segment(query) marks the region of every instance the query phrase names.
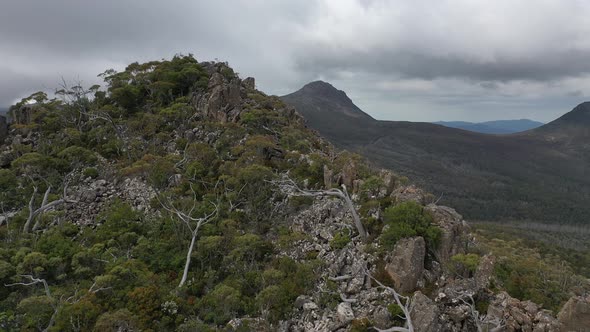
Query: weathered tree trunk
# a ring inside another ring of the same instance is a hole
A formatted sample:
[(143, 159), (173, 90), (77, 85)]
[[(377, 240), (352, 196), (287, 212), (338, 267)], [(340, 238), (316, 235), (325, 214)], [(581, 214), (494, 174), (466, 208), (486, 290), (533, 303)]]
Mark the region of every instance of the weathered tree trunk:
[(188, 274), (189, 266), (190, 268), (191, 257), (196, 239), (197, 235), (197, 230), (194, 231), (192, 235), (191, 241), (187, 254), (183, 275), (180, 282), (178, 286), (179, 288), (183, 286), (185, 284)]

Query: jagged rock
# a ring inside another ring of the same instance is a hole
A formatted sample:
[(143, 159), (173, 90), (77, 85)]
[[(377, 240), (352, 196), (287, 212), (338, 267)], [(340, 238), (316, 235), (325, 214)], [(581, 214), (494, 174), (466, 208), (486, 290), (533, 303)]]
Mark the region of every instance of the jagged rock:
[(379, 192), (379, 196), (381, 197), (385, 197), (391, 194), (393, 191), (395, 187), (396, 182), (396, 178), (394, 174), (390, 171), (388, 170), (381, 170), (380, 175), (381, 180), (383, 181), (383, 185), (380, 189)]
[(412, 201), (417, 203), (423, 205), (425, 200), (425, 195), (422, 189), (418, 188), (413, 185), (409, 185), (411, 186), (401, 187), (392, 192), (391, 197), (393, 197), (397, 203)]
[(346, 324), (352, 321), (355, 317), (355, 316), (350, 303), (346, 302), (342, 302), (340, 303), (339, 303), (336, 310), (338, 322), (342, 324)]
[(255, 79), (252, 77), (248, 77), (242, 81), (242, 85), (247, 89), (250, 90), (255, 90)]
[(241, 80), (235, 77), (228, 81), (220, 72), (214, 72), (209, 80), (208, 87), (208, 91), (201, 91), (196, 93), (193, 97), (192, 104), (201, 115), (212, 120), (223, 122), (238, 122), (241, 111), (241, 104), (242, 100), (240, 90)]
[(469, 229), (464, 222), (462, 216), (453, 209), (448, 207), (430, 204), (425, 208), (432, 213), (435, 222), (442, 232), (439, 244), (435, 251), (435, 255), (438, 261), (444, 266), (449, 262), (452, 256), (465, 253), (467, 248), (469, 236)]
[(436, 304), (430, 299), (419, 291), (413, 295), (412, 310), (410, 314), (416, 332), (436, 332), (440, 331), (440, 327), (439, 316), (440, 312)]
[(576, 296), (569, 299), (558, 314), (558, 319), (563, 325), (563, 331), (590, 331), (590, 295), (586, 296)]
[(7, 137), (8, 135), (8, 125), (6, 117), (0, 115), (0, 144), (2, 144)]
[(424, 260), (426, 252), (425, 242), (422, 237), (414, 237), (412, 238), (402, 239), (396, 243), (393, 252), (386, 257), (386, 264), (385, 269), (392, 280), (398, 292), (405, 293), (413, 291), (422, 277), (424, 269)]
[(511, 297), (505, 292), (500, 292), (490, 303), (484, 323), (491, 329), (501, 324), (498, 322), (503, 322), (506, 331), (541, 331), (554, 332), (561, 331), (561, 323), (552, 317), (549, 311), (541, 310), (527, 301), (522, 302), (517, 299)]
[(379, 307), (377, 308), (376, 308), (372, 316), (372, 321), (375, 327), (382, 329), (385, 329), (391, 326), (393, 322), (391, 313), (384, 307)]
[(324, 187), (327, 189), (332, 188), (333, 184), (332, 180), (333, 178), (333, 171), (329, 169), (327, 165), (324, 165), (323, 169)]
[(493, 275), (495, 262), (495, 257), (490, 254), (483, 256), (475, 272), (474, 278), (477, 286), (479, 290), (480, 289), (488, 288)]
[(357, 174), (357, 167), (355, 163), (351, 161), (344, 166), (342, 172), (342, 183), (340, 184), (344, 184), (347, 188), (353, 189), (353, 182), (356, 178)]

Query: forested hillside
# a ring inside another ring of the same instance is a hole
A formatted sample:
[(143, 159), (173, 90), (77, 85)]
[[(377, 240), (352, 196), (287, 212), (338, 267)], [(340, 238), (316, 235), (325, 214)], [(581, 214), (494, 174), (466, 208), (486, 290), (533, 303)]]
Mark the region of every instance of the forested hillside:
[(587, 175), (590, 158), (590, 138), (589, 103), (584, 103), (554, 122), (526, 132), (508, 135), (488, 135), (427, 123), (400, 121), (378, 121), (363, 113), (343, 92), (324, 82), (313, 82), (294, 93), (281, 97), (285, 102), (296, 107), (306, 119), (309, 125), (337, 146), (363, 155), (379, 166), (393, 169), (411, 179), (441, 198), (440, 202), (452, 206), (472, 220), (502, 221), (531, 221), (558, 224), (588, 225), (590, 218), (590, 179)]

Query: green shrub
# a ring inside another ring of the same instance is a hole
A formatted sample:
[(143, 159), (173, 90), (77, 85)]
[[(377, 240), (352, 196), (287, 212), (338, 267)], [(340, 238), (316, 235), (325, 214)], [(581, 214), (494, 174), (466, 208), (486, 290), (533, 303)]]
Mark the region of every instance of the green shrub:
[(388, 249), (392, 249), (396, 242), (403, 238), (415, 236), (422, 236), (430, 248), (435, 248), (439, 241), (441, 235), (441, 231), (437, 226), (433, 224), (433, 218), (429, 212), (424, 210), (424, 208), (415, 202), (405, 202), (386, 209), (383, 215), (385, 224), (387, 227), (383, 232), (380, 239), (382, 245)]
[(455, 264), (455, 268), (456, 272), (460, 273), (464, 271), (471, 275), (475, 272), (479, 264), (481, 257), (476, 254), (471, 253), (467, 254), (458, 254), (451, 257), (451, 261)]
[(97, 169), (93, 167), (88, 167), (90, 168), (85, 168), (82, 173), (84, 177), (97, 178), (99, 174), (99, 173)]
[(331, 239), (330, 244), (331, 248), (335, 250), (344, 248), (351, 240), (349, 233), (348, 235), (349, 232), (342, 231), (337, 233), (336, 233), (332, 240)]

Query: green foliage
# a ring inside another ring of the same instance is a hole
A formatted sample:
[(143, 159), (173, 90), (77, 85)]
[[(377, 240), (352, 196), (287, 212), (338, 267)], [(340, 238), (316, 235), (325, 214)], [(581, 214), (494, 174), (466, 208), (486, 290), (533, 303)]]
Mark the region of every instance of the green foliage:
[(498, 259), (494, 267), (495, 286), (506, 291), (512, 296), (522, 300), (529, 300), (541, 304), (546, 308), (557, 312), (570, 296), (571, 292), (581, 293), (590, 290), (590, 284), (582, 277), (574, 274), (571, 266), (559, 257), (551, 254), (542, 255), (537, 247), (529, 247), (520, 240), (506, 240), (495, 238), (496, 235), (478, 237), (485, 249), (491, 251)]
[(97, 160), (95, 154), (91, 151), (81, 147), (77, 146), (71, 146), (63, 150), (58, 153), (57, 156), (65, 160), (72, 165), (90, 165), (94, 164)]
[(354, 319), (351, 323), (350, 332), (367, 332), (372, 330), (371, 328), (373, 324), (371, 324), (370, 320), (367, 318), (363, 318), (361, 319)]
[(385, 209), (383, 216), (386, 226), (379, 240), (383, 246), (392, 250), (396, 242), (403, 238), (415, 236), (422, 236), (430, 248), (434, 248), (437, 246), (441, 233), (440, 229), (434, 225), (432, 216), (421, 206), (414, 202), (405, 202), (398, 205)]
[[(207, 90), (211, 72), (218, 72), (227, 80), (234, 80), (236, 73), (224, 64), (216, 64), (204, 70), (192, 56), (177, 55), (173, 59), (131, 64), (123, 71), (108, 70), (102, 76), (107, 84), (102, 90), (97, 86), (86, 89), (75, 86), (59, 92), (64, 101), (49, 100), (45, 94), (34, 94), (27, 100), (37, 100), (30, 122), (13, 126), (24, 136), (33, 131), (36, 144), (13, 144), (14, 161), (0, 171), (0, 210), (19, 212), (0, 228), (0, 283), (5, 284), (21, 281), (19, 274), (29, 274), (47, 281), (55, 300), (45, 296), (42, 285), (27, 287), (0, 287), (0, 327), (12, 330), (44, 330), (56, 306), (54, 331), (182, 330), (214, 331), (235, 316), (260, 317), (273, 324), (290, 316), (295, 298), (307, 293), (315, 284), (321, 262), (313, 250), (300, 262), (280, 254), (307, 236), (289, 229), (289, 216), (281, 213), (296, 205), (281, 207), (284, 198), (271, 182), (278, 174), (288, 170), (297, 181), (306, 181), (311, 188), (322, 188), (324, 165), (341, 172), (348, 157), (339, 158), (336, 166), (332, 165), (333, 148), (311, 133), (277, 97), (270, 97), (256, 91), (248, 91), (238, 122), (217, 122), (205, 116), (195, 116), (194, 94)], [(122, 198), (100, 203), (91, 226), (79, 226), (73, 203), (61, 205), (39, 217), (44, 231), (21, 234), (34, 184), (39, 188), (34, 200), (37, 207), (49, 185), (53, 188), (49, 201), (60, 198), (65, 174), (74, 169), (81, 170), (81, 177), (68, 177), (72, 197), (85, 188), (88, 178), (100, 178), (112, 183), (135, 177), (145, 182), (177, 207), (188, 211), (198, 201), (190, 216), (199, 217), (212, 211), (210, 201), (220, 205), (218, 216), (200, 229), (193, 252), (186, 285), (178, 290), (179, 274), (184, 266), (190, 237), (187, 227), (165, 211), (156, 198), (150, 205), (161, 213), (141, 213)], [(350, 241), (350, 235), (339, 233), (332, 242), (333, 248), (340, 248)], [(370, 174), (353, 155), (356, 175)], [(310, 203), (310, 199), (300, 199), (300, 207)], [(12, 110), (29, 103), (26, 99)], [(337, 303), (338, 296), (325, 300)]]
[(330, 243), (331, 248), (335, 250), (344, 248), (351, 240), (349, 232), (343, 231), (336, 233)]
[(473, 275), (479, 265), (481, 257), (479, 255), (472, 253), (467, 254), (458, 254), (451, 257), (451, 261), (454, 265), (455, 272), (459, 273), (462, 271), (466, 271), (469, 275)]
[(87, 167), (89, 168), (85, 168), (82, 173), (84, 177), (97, 178), (99, 174), (98, 170), (96, 168), (92, 167)]

